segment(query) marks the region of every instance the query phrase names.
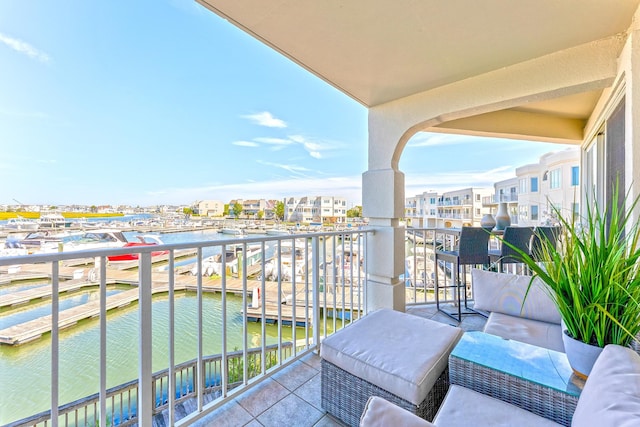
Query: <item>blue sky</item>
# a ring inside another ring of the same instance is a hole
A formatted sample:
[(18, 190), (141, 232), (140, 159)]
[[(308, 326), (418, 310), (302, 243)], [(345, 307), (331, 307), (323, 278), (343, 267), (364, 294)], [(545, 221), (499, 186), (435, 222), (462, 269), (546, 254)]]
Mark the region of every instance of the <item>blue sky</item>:
[[(367, 112), (364, 107), (191, 0), (112, 0), (99, 2), (82, 0), (1, 0), (0, 13), (0, 204), (14, 204), (14, 199), (26, 204), (127, 204), (137, 206), (161, 204), (187, 204), (199, 199), (266, 198), (306, 195), (334, 195), (347, 197), (350, 204), (361, 204), (361, 175), (367, 168)], [(486, 186), (514, 175), (514, 168), (535, 161), (544, 153), (564, 148), (558, 145), (435, 134), (421, 134), (413, 138), (405, 150), (400, 165), (406, 175), (407, 197), (425, 190)]]

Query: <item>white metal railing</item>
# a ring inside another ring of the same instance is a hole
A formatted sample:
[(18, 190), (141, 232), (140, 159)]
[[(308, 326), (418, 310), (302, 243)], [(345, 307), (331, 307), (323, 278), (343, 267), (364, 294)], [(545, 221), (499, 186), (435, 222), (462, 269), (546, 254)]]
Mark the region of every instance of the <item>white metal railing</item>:
[(518, 194), (514, 193), (508, 193), (506, 194), (495, 194), (491, 196), (486, 196), (482, 198), (482, 205), (494, 205), (503, 202), (518, 202)]
[[(456, 299), (451, 287), (451, 265), (447, 263), (435, 264), (435, 249), (451, 249), (455, 247), (460, 229), (452, 228), (407, 228), (406, 233), (405, 258), (405, 273), (406, 297), (404, 302), (408, 305), (436, 303), (435, 268), (439, 269), (439, 299), (441, 303), (454, 303)], [(473, 298), (473, 288), (471, 281), (470, 266), (464, 266), (467, 281), (471, 284), (467, 289), (467, 296), (471, 301)]]
[[(171, 425), (188, 425), (302, 356), (318, 349), (321, 339), (366, 315), (366, 243), (370, 230), (344, 230), (344, 231), (260, 237), (82, 251), (0, 258), (0, 273), (15, 282), (36, 272), (50, 278), (51, 318), (43, 330), (26, 330), (23, 336), (8, 336), (0, 330), (0, 343), (14, 345), (50, 332), (51, 370), (50, 410), (19, 420), (11, 420), (10, 426), (41, 425), (45, 426), (108, 425), (130, 425), (151, 426), (156, 415), (165, 410)], [(60, 328), (85, 316), (99, 317), (99, 338), (94, 344), (99, 350), (98, 389), (96, 394), (74, 402), (60, 402), (60, 360), (66, 356), (60, 349)], [(139, 321), (138, 354), (138, 376), (129, 383), (107, 389), (107, 312), (118, 308), (125, 296), (138, 304)], [(197, 356), (193, 361), (176, 363), (175, 350), (177, 320), (175, 307), (176, 291), (194, 292), (197, 300)], [(165, 370), (154, 373), (152, 369), (152, 327), (157, 325), (152, 316), (153, 294), (168, 295), (168, 351)], [(83, 281), (99, 287), (99, 308), (94, 312), (79, 310), (71, 317), (67, 310), (60, 311), (60, 289)], [(203, 342), (211, 332), (203, 328), (203, 296), (204, 292), (220, 292), (221, 353), (216, 356), (204, 354)], [(229, 319), (231, 314), (227, 300), (227, 292), (242, 295), (242, 344), (240, 349), (228, 349)], [(204, 267), (211, 259), (204, 252), (226, 253), (227, 249), (240, 247), (238, 262), (220, 256), (219, 276), (210, 277)], [(116, 270), (108, 263), (109, 256), (138, 254), (132, 270)], [(138, 290), (107, 297), (107, 284), (133, 282)], [(176, 420), (176, 406), (186, 399), (195, 399), (196, 410), (180, 420)], [(248, 341), (248, 325), (251, 320), (261, 321), (261, 338), (258, 347)], [(267, 322), (278, 328), (276, 344), (267, 345)], [(74, 274), (80, 259), (90, 263), (78, 280)], [(254, 263), (246, 256), (255, 244), (260, 248), (258, 262)], [(205, 395), (214, 393), (215, 399), (205, 404)], [(283, 338), (285, 328), (290, 328), (290, 339)], [(160, 257), (165, 265), (159, 268), (156, 263)], [(184, 265), (184, 260), (191, 258), (194, 262)], [(9, 328), (17, 335), (19, 328)]]

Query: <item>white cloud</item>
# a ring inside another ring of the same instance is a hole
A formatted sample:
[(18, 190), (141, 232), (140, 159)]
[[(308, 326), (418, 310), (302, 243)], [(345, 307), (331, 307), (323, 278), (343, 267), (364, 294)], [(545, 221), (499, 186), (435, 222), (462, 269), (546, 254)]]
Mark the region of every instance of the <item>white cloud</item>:
[(325, 157), (324, 153), (336, 150), (340, 148), (340, 144), (335, 142), (312, 140), (300, 135), (290, 135), (289, 138), (302, 146), (309, 154), (312, 158), (320, 159)]
[(0, 34), (0, 42), (17, 52), (26, 55), (32, 59), (34, 59), (44, 63), (50, 62), (50, 57), (45, 53), (37, 49), (28, 43), (21, 40), (10, 37), (1, 33)]
[(254, 141), (266, 144), (273, 145), (280, 145), (284, 146), (293, 144), (294, 142), (292, 140), (283, 138), (261, 137), (257, 137), (259, 138), (254, 138)]
[(287, 124), (283, 120), (275, 118), (270, 112), (262, 112), (254, 114), (241, 116), (244, 118), (246, 118), (258, 125), (267, 127), (278, 128), (286, 128)]
[(247, 147), (259, 147), (259, 144), (255, 142), (247, 141), (236, 141), (232, 142), (232, 145)]
[(312, 172), (312, 170), (302, 166), (275, 163), (258, 160), (257, 162), (261, 164), (266, 166), (270, 166), (282, 169), (297, 175), (302, 175), (306, 172)]

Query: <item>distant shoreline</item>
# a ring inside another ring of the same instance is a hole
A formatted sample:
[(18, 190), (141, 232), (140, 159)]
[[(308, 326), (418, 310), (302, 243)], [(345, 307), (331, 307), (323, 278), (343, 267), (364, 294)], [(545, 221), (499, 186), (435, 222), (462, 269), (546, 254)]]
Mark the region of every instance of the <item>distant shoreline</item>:
[[(98, 217), (102, 218), (109, 217), (122, 217), (125, 215), (122, 213), (98, 213), (76, 212), (59, 212), (65, 219), (86, 218), (93, 218)], [(0, 220), (6, 220), (12, 218), (22, 217), (28, 219), (38, 219), (43, 215), (50, 212), (0, 212)]]

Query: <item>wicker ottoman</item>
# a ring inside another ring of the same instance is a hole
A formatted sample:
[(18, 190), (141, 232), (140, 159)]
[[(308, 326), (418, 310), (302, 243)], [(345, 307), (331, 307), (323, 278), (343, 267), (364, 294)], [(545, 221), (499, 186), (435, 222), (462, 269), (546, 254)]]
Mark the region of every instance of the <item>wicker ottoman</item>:
[(389, 309), (379, 309), (325, 339), (321, 345), (321, 398), (323, 409), (350, 426), (357, 426), (361, 415), (370, 396), (380, 396), (427, 420), (432, 420), (448, 389), (448, 357), (463, 333), (462, 329)]

